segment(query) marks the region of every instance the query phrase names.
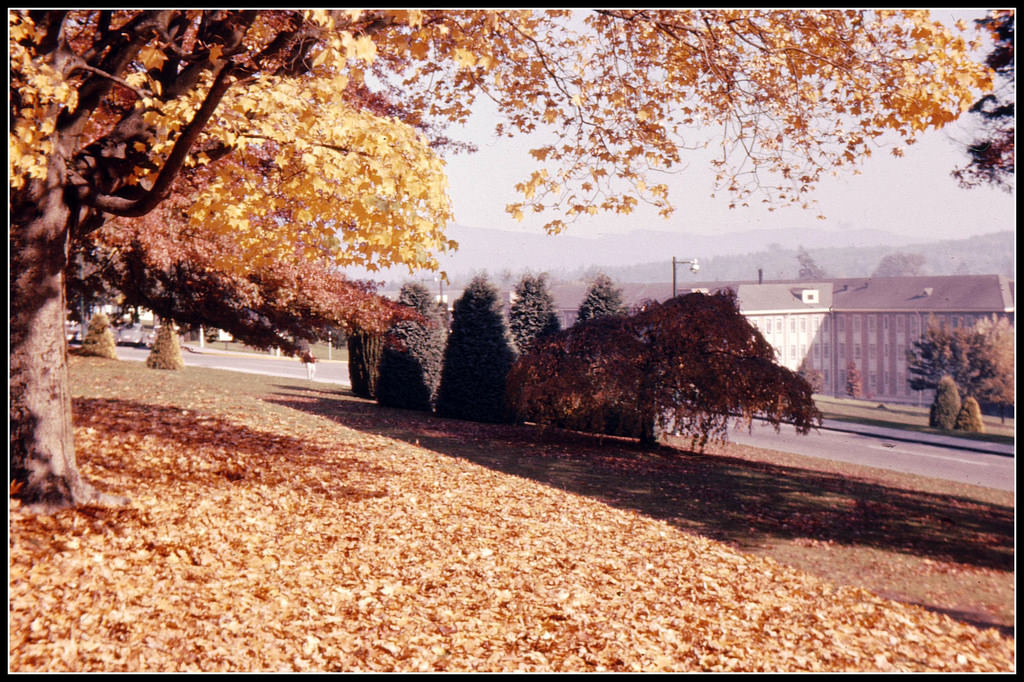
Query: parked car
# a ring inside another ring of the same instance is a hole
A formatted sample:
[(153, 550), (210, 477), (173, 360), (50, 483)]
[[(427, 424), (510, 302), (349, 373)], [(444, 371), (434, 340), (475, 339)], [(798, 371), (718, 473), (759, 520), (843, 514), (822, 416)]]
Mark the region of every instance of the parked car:
[(80, 323), (68, 321), (65, 325), (66, 338), (68, 342), (81, 342), (82, 339), (81, 334), (81, 327)]
[(132, 345), (140, 347), (152, 347), (156, 336), (156, 331), (152, 328), (146, 327), (139, 323), (124, 326), (119, 329), (116, 336), (116, 341), (118, 345)]

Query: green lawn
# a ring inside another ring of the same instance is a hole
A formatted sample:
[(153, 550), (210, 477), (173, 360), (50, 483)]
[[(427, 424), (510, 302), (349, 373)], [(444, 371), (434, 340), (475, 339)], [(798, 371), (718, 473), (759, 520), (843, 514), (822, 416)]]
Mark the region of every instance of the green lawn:
[[(898, 428), (926, 433), (944, 433), (928, 426), (928, 406), (916, 406), (897, 403), (887, 403), (874, 400), (855, 399), (816, 395), (814, 400), (825, 418), (893, 428)], [(995, 442), (1013, 443), (1015, 431), (1014, 419), (1008, 418), (1004, 421), (998, 417), (988, 415), (984, 417), (986, 432), (982, 434), (955, 433), (958, 437)]]

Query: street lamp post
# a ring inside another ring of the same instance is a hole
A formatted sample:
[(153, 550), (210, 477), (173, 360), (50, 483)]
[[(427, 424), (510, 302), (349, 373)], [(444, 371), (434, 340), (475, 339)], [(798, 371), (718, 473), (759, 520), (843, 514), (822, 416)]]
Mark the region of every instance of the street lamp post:
[(697, 258), (684, 260), (673, 257), (672, 261), (673, 267), (673, 284), (672, 297), (675, 298), (677, 294), (677, 284), (676, 269), (679, 264), (690, 264), (690, 271), (695, 274), (699, 271), (700, 266)]

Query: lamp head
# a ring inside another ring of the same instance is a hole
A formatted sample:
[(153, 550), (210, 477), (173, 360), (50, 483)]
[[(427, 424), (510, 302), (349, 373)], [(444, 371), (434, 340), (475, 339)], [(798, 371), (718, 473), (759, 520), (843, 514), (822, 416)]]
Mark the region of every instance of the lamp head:
[(700, 267), (698, 260), (696, 258), (692, 260), (691, 267), (691, 272), (695, 274), (699, 271)]

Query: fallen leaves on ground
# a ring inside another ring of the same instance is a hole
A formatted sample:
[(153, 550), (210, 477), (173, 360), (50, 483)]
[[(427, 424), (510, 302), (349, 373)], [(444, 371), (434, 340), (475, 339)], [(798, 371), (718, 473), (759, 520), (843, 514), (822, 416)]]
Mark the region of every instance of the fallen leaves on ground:
[(888, 601), (859, 588), (836, 586), (774, 561), (746, 554), (650, 518), (393, 439), (362, 433), (325, 419), (285, 412), (233, 414), (107, 398), (76, 399), (76, 445), (83, 474), (111, 490), (132, 493), (131, 507), (83, 507), (48, 516), (27, 515), (13, 502), (9, 509), (9, 670), (23, 671), (1011, 671), (1015, 665), (1014, 640), (917, 607)]

